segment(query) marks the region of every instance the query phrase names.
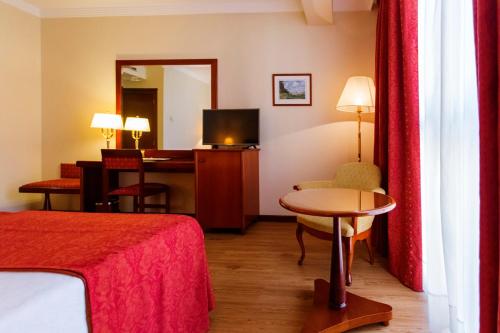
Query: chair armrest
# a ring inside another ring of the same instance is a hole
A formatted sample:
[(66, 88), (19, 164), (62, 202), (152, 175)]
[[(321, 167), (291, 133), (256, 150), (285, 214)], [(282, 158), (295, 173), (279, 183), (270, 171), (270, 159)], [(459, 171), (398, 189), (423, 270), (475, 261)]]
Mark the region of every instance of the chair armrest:
[(370, 191), (379, 193), (383, 194), (386, 194), (385, 190), (382, 188), (377, 188), (373, 189)]
[(296, 190), (310, 189), (319, 188), (329, 188), (333, 187), (333, 181), (327, 180), (322, 180), (320, 181), (310, 181), (302, 182), (298, 184), (293, 186), (293, 189)]

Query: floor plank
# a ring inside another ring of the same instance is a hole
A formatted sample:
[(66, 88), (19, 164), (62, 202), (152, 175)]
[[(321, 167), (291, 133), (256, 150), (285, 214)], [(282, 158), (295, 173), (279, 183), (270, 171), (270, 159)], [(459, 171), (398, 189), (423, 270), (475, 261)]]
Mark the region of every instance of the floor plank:
[[(216, 299), (216, 308), (211, 314), (211, 332), (217, 333), (260, 332), (300, 332), (302, 324), (312, 303), (314, 278), (329, 279), (330, 242), (320, 240), (305, 234), (306, 258), (303, 266), (297, 266), (299, 250), (295, 237), (295, 223), (283, 223), (260, 222), (251, 226), (245, 235), (226, 233), (206, 233), (206, 246)], [(358, 244), (353, 265), (353, 284), (348, 290), (361, 296), (389, 304), (393, 307), (393, 319), (388, 327), (373, 325), (350, 331), (351, 332), (428, 332), (425, 296), (421, 293), (416, 293), (403, 286), (383, 268), (385, 264), (384, 260), (377, 256), (374, 267), (369, 264), (362, 244)]]

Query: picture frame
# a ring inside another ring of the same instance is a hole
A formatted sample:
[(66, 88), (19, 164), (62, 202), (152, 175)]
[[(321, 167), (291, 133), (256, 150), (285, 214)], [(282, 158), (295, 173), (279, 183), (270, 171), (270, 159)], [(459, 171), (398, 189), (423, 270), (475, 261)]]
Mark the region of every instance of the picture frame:
[(312, 106), (312, 75), (309, 73), (302, 73), (298, 74), (293, 73), (293, 74), (272, 74), (273, 94), (273, 106)]

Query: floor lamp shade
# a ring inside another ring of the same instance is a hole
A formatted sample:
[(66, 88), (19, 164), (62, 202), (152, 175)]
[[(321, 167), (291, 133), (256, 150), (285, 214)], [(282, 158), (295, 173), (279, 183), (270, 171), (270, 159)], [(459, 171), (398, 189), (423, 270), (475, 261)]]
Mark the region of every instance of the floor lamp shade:
[(348, 79), (337, 105), (337, 110), (345, 112), (353, 112), (370, 113), (375, 111), (375, 87), (372, 78), (361, 76), (355, 76)]
[(337, 105), (337, 110), (344, 112), (350, 112), (357, 113), (358, 117), (358, 162), (361, 162), (361, 113), (370, 113), (375, 112), (375, 87), (372, 78), (363, 76), (353, 76), (348, 79)]

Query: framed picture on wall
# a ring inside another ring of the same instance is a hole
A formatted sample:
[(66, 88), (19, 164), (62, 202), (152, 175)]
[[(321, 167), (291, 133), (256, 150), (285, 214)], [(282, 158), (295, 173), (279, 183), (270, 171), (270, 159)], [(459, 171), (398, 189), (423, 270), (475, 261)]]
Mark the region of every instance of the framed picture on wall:
[(312, 95), (311, 90), (312, 82), (312, 78), (311, 74), (272, 74), (273, 88), (273, 106), (312, 106)]

